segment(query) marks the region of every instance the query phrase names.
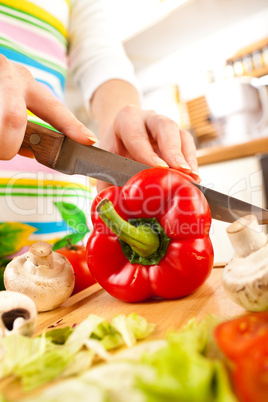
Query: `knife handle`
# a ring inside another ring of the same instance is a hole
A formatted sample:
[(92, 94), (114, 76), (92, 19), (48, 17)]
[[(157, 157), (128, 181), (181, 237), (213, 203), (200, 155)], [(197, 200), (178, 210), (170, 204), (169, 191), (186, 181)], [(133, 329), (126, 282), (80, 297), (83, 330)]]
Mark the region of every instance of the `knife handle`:
[(54, 131), (40, 125), (28, 121), (23, 142), (21, 148), (27, 149), (31, 151), (34, 155), (37, 161), (44, 165), (49, 167), (54, 168), (65, 137), (64, 135), (56, 131)]

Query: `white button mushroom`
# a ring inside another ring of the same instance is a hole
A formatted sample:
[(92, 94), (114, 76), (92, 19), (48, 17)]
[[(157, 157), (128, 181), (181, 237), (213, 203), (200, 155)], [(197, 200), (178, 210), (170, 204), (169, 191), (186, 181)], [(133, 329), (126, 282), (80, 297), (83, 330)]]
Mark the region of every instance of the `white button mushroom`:
[(268, 251), (267, 236), (261, 231), (255, 216), (249, 215), (239, 219), (227, 227), (227, 233), (235, 252), (234, 256), (224, 269), (222, 278), (224, 288), (230, 297), (234, 302), (248, 310), (253, 312), (264, 311), (268, 309)]
[(34, 301), (26, 295), (17, 292), (9, 291), (0, 291), (0, 338), (8, 335), (15, 332), (25, 336), (32, 336), (34, 332), (36, 325), (37, 310)]
[(23, 293), (33, 299), (39, 312), (44, 311), (48, 311), (56, 308), (69, 298), (72, 293), (74, 287), (75, 279), (73, 268), (71, 264), (66, 257), (58, 253), (52, 251), (52, 247), (49, 243), (40, 241), (32, 245), (29, 251), (22, 255), (14, 258), (7, 266), (4, 273), (4, 283), (7, 290)]

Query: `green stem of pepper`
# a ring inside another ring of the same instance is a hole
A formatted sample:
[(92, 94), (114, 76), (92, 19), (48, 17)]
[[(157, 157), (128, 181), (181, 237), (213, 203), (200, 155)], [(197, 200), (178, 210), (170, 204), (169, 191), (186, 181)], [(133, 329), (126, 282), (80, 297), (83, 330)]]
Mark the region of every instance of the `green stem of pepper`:
[(155, 253), (158, 249), (160, 245), (160, 241), (158, 233), (150, 226), (145, 224), (137, 227), (133, 226), (122, 218), (120, 216), (115, 210), (111, 201), (107, 199), (103, 199), (98, 205), (96, 209), (100, 217), (113, 233), (115, 233), (119, 238), (125, 242), (130, 246), (132, 250), (142, 257), (146, 257), (150, 256)]

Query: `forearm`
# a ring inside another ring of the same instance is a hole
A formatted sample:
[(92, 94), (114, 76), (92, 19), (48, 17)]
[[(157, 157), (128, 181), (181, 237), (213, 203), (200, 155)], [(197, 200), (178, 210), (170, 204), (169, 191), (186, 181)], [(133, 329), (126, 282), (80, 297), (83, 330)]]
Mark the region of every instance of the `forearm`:
[(100, 138), (104, 135), (111, 126), (118, 112), (123, 108), (128, 105), (133, 105), (140, 106), (140, 97), (138, 92), (136, 88), (129, 83), (125, 81), (117, 79), (113, 79), (106, 82), (97, 89), (94, 94), (91, 101), (91, 109), (92, 113), (98, 124), (99, 134)]

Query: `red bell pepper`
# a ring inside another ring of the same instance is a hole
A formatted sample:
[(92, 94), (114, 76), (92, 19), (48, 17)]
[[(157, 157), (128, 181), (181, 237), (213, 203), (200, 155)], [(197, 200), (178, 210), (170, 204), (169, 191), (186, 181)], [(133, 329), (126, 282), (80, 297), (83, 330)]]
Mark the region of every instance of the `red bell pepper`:
[(125, 186), (121, 188), (113, 186), (102, 191), (95, 199), (92, 206), (92, 222), (94, 226), (87, 244), (87, 261), (89, 269), (95, 278), (104, 289), (114, 297), (127, 302), (138, 302), (153, 297), (160, 297), (166, 299), (180, 298), (189, 294), (196, 290), (210, 275), (213, 264), (213, 249), (209, 235), (211, 220), (210, 210), (206, 199), (199, 189), (188, 180), (194, 180), (186, 175), (172, 169), (158, 168), (152, 168), (139, 173), (129, 180)]

